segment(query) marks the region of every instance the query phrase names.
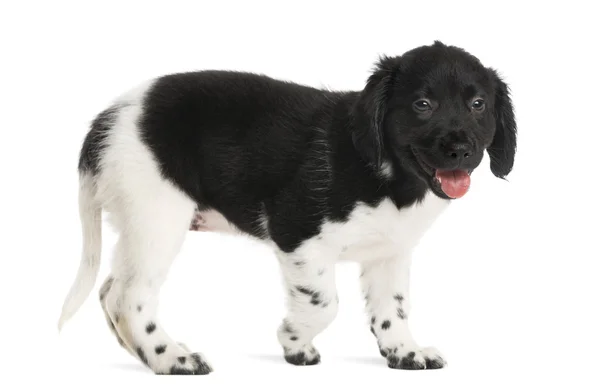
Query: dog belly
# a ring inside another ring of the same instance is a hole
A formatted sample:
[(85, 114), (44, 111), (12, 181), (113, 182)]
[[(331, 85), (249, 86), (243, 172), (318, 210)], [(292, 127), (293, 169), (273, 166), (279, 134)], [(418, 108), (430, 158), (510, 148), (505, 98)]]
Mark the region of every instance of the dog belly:
[[(371, 207), (363, 204), (357, 205), (346, 222), (334, 222), (328, 221), (323, 224), (319, 234), (303, 242), (294, 252), (305, 258), (319, 258), (326, 257), (334, 261), (349, 261), (362, 262), (393, 257), (400, 252), (410, 252), (418, 243), (429, 227), (445, 209), (449, 202), (429, 193), (422, 202), (399, 210), (389, 199), (382, 201), (377, 207)], [(189, 231), (210, 232), (219, 232), (238, 235), (242, 233), (220, 213), (213, 210), (200, 211), (196, 210), (189, 226)]]

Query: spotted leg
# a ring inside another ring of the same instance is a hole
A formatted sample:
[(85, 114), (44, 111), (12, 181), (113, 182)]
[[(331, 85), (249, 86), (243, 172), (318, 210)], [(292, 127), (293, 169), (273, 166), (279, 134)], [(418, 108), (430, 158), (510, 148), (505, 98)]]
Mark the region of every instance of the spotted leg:
[(135, 192), (137, 201), (122, 206), (119, 204), (113, 205), (116, 210), (113, 221), (120, 234), (116, 247), (111, 273), (112, 277), (103, 286), (106, 291), (103, 297), (104, 307), (119, 342), (144, 364), (157, 374), (200, 375), (207, 374), (213, 370), (201, 354), (193, 353), (170, 337), (162, 326), (157, 314), (160, 290), (167, 276), (171, 265), (179, 250), (190, 227), (190, 221), (194, 212), (195, 204), (167, 183), (162, 182), (154, 187), (154, 191), (143, 191)]
[(374, 261), (363, 266), (361, 281), (367, 304), (367, 309), (370, 315), (371, 332), (376, 336), (381, 354), (386, 357), (389, 368), (402, 369), (435, 369), (444, 367), (446, 363), (438, 351), (433, 348), (420, 348), (415, 341), (409, 329), (408, 318), (410, 313), (409, 296), (409, 278), (410, 256), (406, 254), (392, 259)]
[[(104, 315), (110, 330), (116, 338), (119, 344), (132, 355), (137, 357), (137, 353), (129, 348), (124, 342), (119, 335), (116, 329), (115, 323), (119, 323), (118, 322), (120, 318), (116, 316), (112, 318), (107, 308), (106, 303), (106, 299), (114, 281), (114, 277), (111, 275), (106, 278), (101, 287), (99, 291), (99, 298)], [(179, 346), (188, 352), (192, 352), (185, 344), (180, 342)]]
[(335, 318), (338, 308), (338, 301), (335, 284), (334, 265), (324, 259), (316, 258), (309, 259), (295, 254), (285, 254), (281, 253), (278, 255), (287, 291), (288, 313), (278, 331), (278, 339), (283, 348), (285, 360), (289, 363), (295, 365), (314, 365), (320, 363), (320, 355), (312, 344), (314, 337), (324, 330)]

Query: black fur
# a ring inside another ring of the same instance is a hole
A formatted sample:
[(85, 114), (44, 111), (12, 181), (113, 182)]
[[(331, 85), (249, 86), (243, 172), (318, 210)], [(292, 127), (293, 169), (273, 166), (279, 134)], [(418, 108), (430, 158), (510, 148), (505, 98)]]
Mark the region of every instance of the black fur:
[[(199, 354), (194, 353), (190, 355), (192, 362), (193, 368), (191, 369), (186, 368), (173, 365), (170, 369), (169, 373), (172, 375), (204, 375), (208, 374), (213, 371), (208, 364), (202, 360)], [(183, 357), (177, 357), (178, 363), (185, 364), (187, 358)]]
[(289, 323), (290, 322), (284, 321), (283, 327), (283, 331), (286, 333), (294, 333), (294, 330)]
[(398, 367), (402, 369), (424, 369), (425, 367), (422, 363), (415, 361), (415, 352), (409, 352), (406, 356), (401, 359)]
[(402, 306), (403, 300), (404, 302), (404, 298), (402, 295), (398, 294), (396, 294), (395, 296), (394, 294), (394, 299), (399, 302), (399, 306), (397, 310), (397, 316), (401, 319), (406, 319), (407, 317), (403, 307)]
[(488, 147), (488, 153), (490, 157), (490, 163), (492, 172), (498, 177), (503, 178), (510, 173), (513, 167), (516, 150), (516, 139), (517, 133), (516, 128), (516, 124), (512, 102), (509, 96), (509, 87), (501, 80), (496, 71), (492, 71), (495, 83), (495, 108), (494, 108), (496, 124), (496, 134), (490, 147)]
[(155, 347), (155, 353), (157, 354), (161, 354), (165, 352), (167, 348), (167, 346), (165, 345), (159, 345)]
[(441, 358), (433, 359), (425, 358), (426, 362), (426, 365), (427, 369), (440, 369), (444, 367), (444, 363)]
[(309, 360), (304, 352), (298, 352), (294, 354), (288, 354), (289, 351), (285, 351), (284, 357), (287, 362), (294, 365), (301, 366), (306, 366), (315, 365), (320, 363), (320, 355), (316, 353), (316, 356)]
[(91, 127), (83, 142), (80, 155), (78, 169), (82, 172), (90, 172), (94, 174), (98, 174), (100, 170), (100, 162), (102, 152), (105, 146), (104, 142), (109, 131), (114, 125), (119, 111), (123, 105), (114, 105), (101, 112), (92, 122)]
[(397, 310), (397, 316), (401, 319), (405, 319), (407, 318), (406, 313), (402, 307), (399, 307)]
[[(374, 205), (389, 197), (400, 209), (422, 200), (429, 188), (440, 197), (447, 198), (431, 175), (433, 169), (461, 169), (471, 171), (479, 165), (486, 149), (490, 155), (492, 173), (503, 178), (512, 170), (516, 146), (516, 127), (507, 86), (492, 69), (484, 67), (479, 60), (461, 49), (437, 43), (410, 50), (402, 56), (381, 58), (362, 91), (328, 91), (274, 79), (263, 75), (226, 71), (202, 71), (168, 75), (158, 79), (148, 92), (139, 124), (142, 138), (158, 161), (162, 174), (196, 202), (199, 210), (215, 209), (242, 231), (260, 238), (270, 237), (281, 250), (291, 253), (305, 240), (318, 235), (323, 220), (344, 221), (358, 202)], [(83, 144), (79, 170), (97, 173), (102, 138), (114, 117), (114, 108), (98, 116)], [(446, 151), (458, 143), (469, 148), (470, 158), (451, 159)], [(427, 115), (415, 111), (412, 103), (421, 98), (430, 99), (434, 108)], [(469, 104), (476, 96), (485, 99), (485, 110), (475, 113)], [(393, 178), (387, 179), (379, 169), (384, 163), (393, 167)], [(260, 220), (264, 215), (269, 220), (267, 232)]]
[(391, 327), (391, 322), (388, 320), (386, 320), (382, 322), (381, 327), (383, 330), (387, 330), (388, 329)]
[(322, 302), (320, 293), (307, 288), (302, 286), (296, 286), (296, 289), (300, 292), (311, 297), (311, 299), (310, 303), (316, 306), (316, 305), (320, 305)]
[(156, 324), (153, 322), (151, 322), (147, 324), (146, 329), (147, 334), (150, 334), (155, 331), (156, 327)]

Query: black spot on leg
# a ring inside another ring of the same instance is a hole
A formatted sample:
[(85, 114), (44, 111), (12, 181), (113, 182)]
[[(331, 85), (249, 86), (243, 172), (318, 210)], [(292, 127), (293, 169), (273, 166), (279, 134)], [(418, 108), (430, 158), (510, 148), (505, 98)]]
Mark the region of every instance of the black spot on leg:
[(329, 304), (329, 302), (323, 302), (321, 306), (322, 308), (326, 308)]
[(397, 314), (400, 319), (406, 319), (406, 315), (405, 311), (401, 308), (398, 308), (397, 310)]
[(394, 294), (394, 299), (398, 302), (400, 306), (397, 310), (397, 314), (400, 319), (406, 319), (406, 313), (403, 308), (402, 306), (404, 299), (403, 295), (397, 294), (395, 296)]
[(186, 357), (184, 356), (180, 356), (182, 357), (178, 357), (177, 360), (178, 360), (180, 364), (185, 364), (186, 360)]
[(301, 286), (296, 286), (296, 288), (299, 292), (304, 294), (307, 295), (311, 295), (315, 292), (314, 291), (308, 288)]
[(137, 311), (140, 312), (141, 312), (143, 307), (140, 305), (137, 306)]
[(136, 351), (138, 355), (138, 356), (143, 363), (147, 366), (149, 365), (147, 358), (144, 352), (141, 347), (137, 347)]
[(155, 331), (156, 327), (156, 324), (152, 322), (151, 322), (146, 326), (146, 330), (147, 334), (150, 334)]
[(166, 351), (167, 347), (166, 345), (159, 345), (155, 347), (155, 351), (157, 355), (164, 353)]
[(382, 322), (381, 327), (383, 330), (387, 330), (388, 329), (391, 327), (391, 322), (388, 320), (386, 320)]
[(298, 337), (296, 336), (291, 336), (290, 339), (292, 341), (297, 341), (298, 339)]
[(304, 261), (297, 261), (293, 263), (295, 264), (293, 265), (300, 267), (306, 264), (305, 263)]
[(376, 317), (374, 316), (372, 316), (371, 319), (371, 325), (374, 325), (376, 321)]
[(283, 331), (286, 333), (294, 333), (294, 331), (290, 324), (286, 321), (284, 321)]
[(321, 304), (322, 302), (320, 298), (320, 293), (316, 292), (314, 292), (311, 297), (311, 299), (310, 303), (315, 306)]
[(373, 326), (371, 326), (370, 329), (371, 333), (376, 336), (376, 334)]
[(316, 291), (310, 289), (303, 286), (296, 286), (296, 289), (301, 293), (307, 295), (311, 297), (310, 303), (316, 306), (316, 305), (320, 305), (322, 302), (320, 293)]

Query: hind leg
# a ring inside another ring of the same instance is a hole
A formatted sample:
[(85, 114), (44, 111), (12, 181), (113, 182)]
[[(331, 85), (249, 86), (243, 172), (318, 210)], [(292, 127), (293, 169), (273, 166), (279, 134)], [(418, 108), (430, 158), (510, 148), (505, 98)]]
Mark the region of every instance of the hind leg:
[(171, 338), (162, 327), (157, 315), (160, 288), (166, 278), (169, 269), (182, 244), (195, 208), (194, 203), (167, 183), (162, 182), (150, 191), (145, 191), (132, 201), (126, 202), (126, 207), (114, 207), (113, 212), (120, 235), (117, 245), (112, 269), (113, 281), (104, 299), (106, 311), (111, 322), (114, 326), (118, 337), (129, 351), (157, 374), (206, 374), (213, 371), (201, 354), (192, 353)]
[[(114, 281), (114, 277), (111, 275), (106, 278), (99, 291), (99, 298), (104, 315), (110, 330), (116, 338), (119, 344), (130, 353), (134, 356), (137, 356), (135, 352), (130, 349), (123, 341), (119, 335), (116, 329), (115, 323), (119, 321), (119, 317), (111, 318), (108, 310), (106, 306), (106, 299)], [(178, 343), (181, 348), (188, 352), (191, 352), (189, 348), (183, 343)]]

